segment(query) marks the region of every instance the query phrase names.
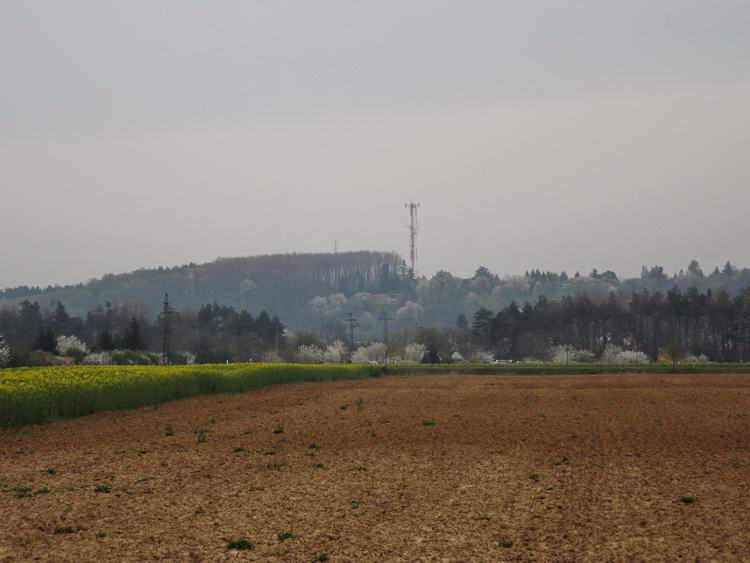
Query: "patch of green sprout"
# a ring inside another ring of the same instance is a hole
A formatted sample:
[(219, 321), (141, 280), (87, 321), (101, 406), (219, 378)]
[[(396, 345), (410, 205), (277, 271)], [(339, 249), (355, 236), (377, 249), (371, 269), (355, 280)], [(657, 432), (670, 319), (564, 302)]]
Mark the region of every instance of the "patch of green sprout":
[(31, 487), (17, 487), (11, 490), (16, 493), (16, 498), (26, 498), (31, 497), (31, 491), (32, 491)]
[(254, 548), (254, 544), (247, 540), (240, 538), (241, 539), (232, 540), (227, 543), (226, 548), (228, 550), (251, 550)]

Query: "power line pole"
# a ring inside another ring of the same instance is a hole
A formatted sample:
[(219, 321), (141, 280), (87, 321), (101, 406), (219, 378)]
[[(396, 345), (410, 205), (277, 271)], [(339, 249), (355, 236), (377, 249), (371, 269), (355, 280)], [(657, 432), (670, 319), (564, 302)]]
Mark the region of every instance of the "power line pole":
[(382, 317), (379, 318), (379, 320), (383, 321), (384, 330), (384, 334), (383, 338), (385, 346), (385, 361), (384, 363), (386, 367), (388, 365), (388, 361), (389, 343), (388, 345), (389, 338), (388, 325), (388, 321), (393, 319), (387, 315), (389, 314), (384, 312)]
[(173, 311), (168, 300), (168, 293), (165, 291), (165, 296), (163, 312), (160, 314), (163, 324), (162, 347), (162, 361), (164, 365), (169, 365), (170, 349), (170, 317), (173, 313)]
[(350, 355), (354, 350), (354, 329), (357, 319), (353, 317), (353, 313), (349, 313), (347, 319), (346, 317), (345, 322), (349, 324), (349, 349)]
[(417, 211), (420, 207), (420, 203), (409, 202), (404, 206), (409, 209), (410, 217), (410, 224), (408, 227), (410, 234), (410, 257), (411, 275), (415, 278), (417, 274), (416, 269), (417, 251), (416, 242), (419, 225)]

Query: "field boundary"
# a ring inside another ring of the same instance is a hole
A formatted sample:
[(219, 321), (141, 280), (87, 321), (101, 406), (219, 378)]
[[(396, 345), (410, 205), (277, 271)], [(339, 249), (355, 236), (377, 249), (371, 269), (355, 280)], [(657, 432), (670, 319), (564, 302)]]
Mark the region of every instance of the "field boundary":
[(277, 384), (360, 379), (379, 375), (382, 367), (373, 365), (238, 364), (211, 364), (186, 366), (68, 366), (37, 368), (16, 368), (0, 370), (0, 427), (9, 428), (88, 415), (100, 412), (143, 407), (199, 395), (242, 392)]
[(244, 364), (217, 364), (182, 366), (70, 366), (0, 369), (0, 428), (10, 428), (88, 415), (100, 412), (143, 407), (194, 396), (221, 393), (238, 393), (277, 384), (360, 379), (382, 375), (437, 375), (441, 374), (492, 375), (530, 375), (661, 374), (750, 374), (750, 363), (704, 364), (652, 364), (646, 365), (614, 364), (472, 364), (390, 365), (386, 368), (380, 365)]
[(584, 375), (607, 374), (728, 374), (750, 374), (750, 363), (704, 364), (688, 364), (673, 366), (669, 364), (653, 364), (643, 365), (621, 364), (599, 364), (590, 363), (584, 364), (551, 365), (547, 364), (504, 364), (500, 365), (470, 364), (390, 365), (382, 371), (386, 375), (411, 375), (448, 373), (455, 374), (494, 375)]

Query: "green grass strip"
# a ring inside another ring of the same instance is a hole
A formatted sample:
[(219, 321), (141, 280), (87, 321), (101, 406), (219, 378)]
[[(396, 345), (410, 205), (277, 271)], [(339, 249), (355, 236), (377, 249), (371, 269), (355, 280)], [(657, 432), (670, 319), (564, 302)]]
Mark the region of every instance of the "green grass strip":
[(678, 364), (674, 367), (670, 364), (613, 364), (597, 363), (575, 364), (533, 363), (518, 363), (516, 364), (493, 364), (389, 365), (384, 373), (395, 375), (442, 374), (458, 373), (484, 375), (559, 375), (616, 374), (630, 373), (639, 374), (739, 374), (750, 373), (750, 363), (736, 363)]

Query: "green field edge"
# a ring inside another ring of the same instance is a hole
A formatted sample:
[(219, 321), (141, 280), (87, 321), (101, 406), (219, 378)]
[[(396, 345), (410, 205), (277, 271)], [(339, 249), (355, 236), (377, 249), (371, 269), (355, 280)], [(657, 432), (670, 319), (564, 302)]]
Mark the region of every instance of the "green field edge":
[(585, 375), (608, 374), (750, 374), (750, 363), (704, 364), (650, 364), (644, 365), (587, 363), (583, 364), (550, 365), (546, 364), (507, 364), (503, 365), (469, 364), (390, 365), (382, 371), (385, 375), (449, 374), (504, 375)]
[(73, 366), (38, 368), (16, 368), (0, 370), (0, 428), (10, 429), (80, 417), (98, 413), (157, 405), (189, 397), (222, 393), (239, 393), (279, 384), (302, 383), (325, 381), (354, 380), (381, 375), (381, 366), (373, 365), (233, 364), (207, 364), (190, 366)]
[(750, 363), (670, 364), (633, 365), (629, 364), (526, 364), (444, 364), (374, 365), (246, 364), (226, 364), (179, 366), (75, 366), (36, 368), (17, 368), (0, 370), (0, 428), (9, 429), (90, 415), (96, 413), (152, 406), (190, 397), (220, 393), (239, 393), (278, 384), (362, 379), (382, 375), (434, 375), (455, 374), (478, 375), (568, 375), (621, 374), (750, 374)]

